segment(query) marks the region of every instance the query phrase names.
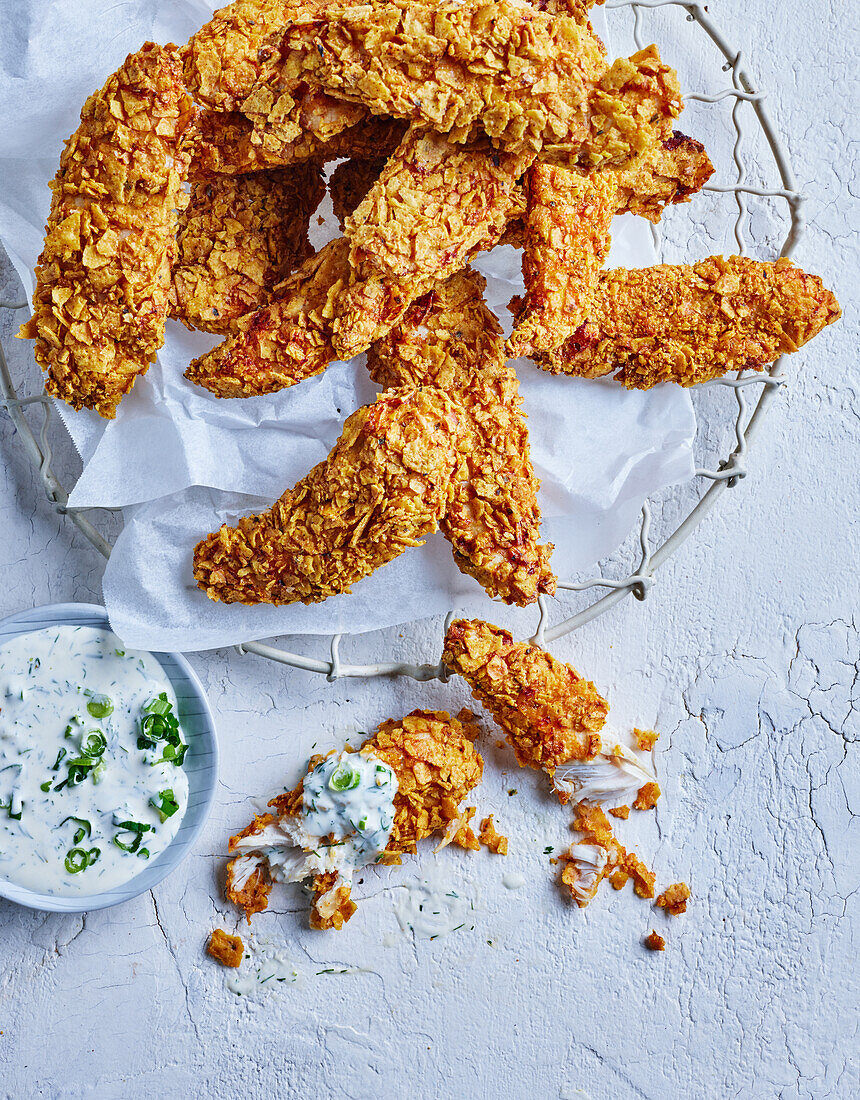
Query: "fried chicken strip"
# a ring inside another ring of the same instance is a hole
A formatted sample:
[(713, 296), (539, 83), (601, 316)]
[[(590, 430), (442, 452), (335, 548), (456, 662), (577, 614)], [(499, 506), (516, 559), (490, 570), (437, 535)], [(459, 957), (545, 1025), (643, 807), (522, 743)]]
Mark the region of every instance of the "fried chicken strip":
[(427, 385), (437, 386), (449, 394), (462, 409), (465, 421), (464, 467), (440, 527), (451, 544), (458, 568), (478, 581), (490, 595), (521, 606), (534, 602), (539, 592), (554, 592), (556, 583), (549, 564), (552, 545), (539, 545), (540, 511), (537, 500), (539, 484), (530, 460), (528, 437), (516, 373), (505, 362), (500, 326), (482, 298), (485, 279), (467, 267), (414, 303), (401, 323), (368, 351), (368, 367), (373, 379), (387, 388)]
[(198, 181), (192, 185), (189, 204), (180, 219), (177, 262), (172, 274), (171, 315), (192, 328), (223, 334), (235, 331), (240, 318), (263, 307), (269, 301), (273, 287), (284, 279), (313, 252), (308, 239), (309, 218), (326, 192), (317, 162), (307, 162), (288, 169), (272, 170), (246, 176), (225, 176), (209, 182)]
[(365, 105), (373, 114), (405, 118), (462, 142), (472, 138), (478, 124), (497, 147), (516, 153), (537, 152), (545, 140), (574, 151), (588, 133), (588, 95), (605, 70), (601, 47), (593, 34), (566, 15), (553, 18), (515, 0), (388, 0), (386, 4), (330, 7), (306, 20), (298, 18), (282, 38), (278, 86), (287, 94), (304, 83), (317, 85), (333, 96)]
[(113, 418), (117, 404), (152, 361), (163, 342), (178, 215), (183, 199), (181, 187), (189, 156), (182, 139), (192, 120), (193, 108), (182, 86), (180, 65), (172, 49), (148, 43), (134, 55), (84, 104), (79, 128), (66, 144), (55, 179), (44, 247), (38, 262), (33, 317), (21, 328), (20, 337), (36, 340), (35, 357), (47, 374), (46, 391), (77, 408), (90, 407), (106, 418)]
[(458, 619), (452, 622), (446, 636), (442, 660), (450, 670), (464, 677), (472, 689), (473, 696), (485, 706), (504, 730), (520, 765), (544, 770), (551, 776), (557, 767), (572, 760), (593, 759), (600, 750), (600, 733), (610, 708), (591, 682), (585, 680), (575, 669), (535, 646), (524, 643), (514, 644), (509, 632), (482, 621)]
[[(387, 720), (361, 745), (360, 753), (386, 764), (397, 779), (392, 829), (379, 863), (399, 864), (403, 854), (416, 852), (418, 842), (442, 830), (445, 838), (472, 848), (474, 838), (458, 805), (482, 780), (483, 762), (473, 743), (479, 731), (469, 710), (452, 719), (445, 711), (415, 711), (401, 720)], [(297, 829), (303, 814), (303, 780), (296, 788), (268, 802), (275, 812), (257, 816), (249, 828), (230, 838), (229, 851), (234, 857), (226, 868), (226, 898), (245, 910), (247, 919), (266, 908), (274, 877), (283, 878), (284, 851), (295, 850)], [(347, 868), (329, 869), (335, 858), (325, 859), (322, 854), (333, 850), (322, 848), (307, 854), (294, 876), (314, 877), (314, 900), (309, 921), (313, 929), (341, 928), (357, 908), (350, 898), (350, 876)], [(325, 757), (313, 756), (308, 765), (308, 776)]]
[(658, 265), (643, 269), (617, 269), (602, 273), (590, 317), (560, 348), (535, 358), (538, 365), (552, 372), (592, 378), (614, 373), (616, 380), (629, 388), (647, 389), (661, 382), (675, 382), (686, 387), (744, 369), (762, 370), (782, 353), (794, 352), (842, 314), (837, 301), (817, 276), (807, 274), (784, 258), (770, 264), (744, 258), (715, 256), (691, 265)]
[(380, 395), (374, 404), (360, 409), (346, 420), (342, 434), (331, 454), (263, 514), (244, 517), (235, 527), (223, 526), (198, 544), (194, 553), (194, 577), (210, 599), (226, 602), (287, 604), (319, 602), (333, 595), (349, 593), (352, 585), (434, 532), (446, 510), (458, 473), (463, 432), (462, 415), (443, 391), (429, 387), (422, 390), (398, 390)]

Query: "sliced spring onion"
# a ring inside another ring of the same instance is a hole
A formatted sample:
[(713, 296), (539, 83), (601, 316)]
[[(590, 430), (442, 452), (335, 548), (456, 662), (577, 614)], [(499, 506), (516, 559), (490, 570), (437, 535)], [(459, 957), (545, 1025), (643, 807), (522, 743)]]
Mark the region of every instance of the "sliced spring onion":
[(64, 759), (67, 754), (67, 748), (60, 748), (57, 757), (53, 766), (51, 770), (55, 772), (59, 770), (60, 763)]
[(76, 832), (73, 839), (73, 843), (78, 846), (85, 837), (90, 838), (92, 830), (90, 821), (73, 815), (69, 815), (60, 823), (60, 827), (70, 820), (76, 822), (80, 827)]
[[(132, 853), (137, 853), (141, 845), (143, 834), (148, 831), (153, 831), (153, 826), (148, 824), (129, 821), (124, 821), (116, 823), (121, 832), (116, 834), (113, 839), (113, 843), (119, 848), (124, 851)], [(132, 834), (133, 838), (129, 843), (120, 839), (123, 832)]]
[(89, 866), (96, 861), (100, 853), (100, 849), (94, 848), (88, 851), (78, 847), (74, 847), (67, 854), (64, 862), (66, 870), (71, 874), (75, 874), (84, 871)]
[(140, 857), (146, 859), (150, 857), (149, 849), (143, 847), (138, 850), (136, 854)]
[(112, 699), (106, 695), (96, 694), (91, 697), (86, 704), (87, 710), (91, 716), (97, 719), (101, 719), (111, 714), (115, 708)]
[(81, 746), (81, 750), (84, 755), (95, 758), (101, 757), (104, 753), (107, 747), (107, 743), (106, 739), (100, 730), (96, 729), (88, 733)]
[(163, 823), (177, 812), (179, 808), (178, 802), (175, 800), (174, 791), (170, 788), (158, 792), (158, 803), (154, 798), (150, 800), (150, 804), (158, 812), (161, 822)]
[(40, 789), (44, 792), (50, 791), (52, 780), (48, 780), (40, 785)]
[(353, 770), (348, 764), (341, 764), (334, 771), (328, 781), (328, 787), (332, 790), (339, 792), (356, 789), (359, 785), (361, 780), (360, 774), (357, 770)]
[(165, 742), (161, 758), (152, 763), (173, 763), (176, 767), (183, 764), (187, 746), (182, 742), (178, 721), (166, 693), (162, 692), (157, 698), (150, 701), (143, 709), (144, 715), (141, 721), (141, 732), (137, 741), (138, 748), (144, 750), (156, 748), (159, 742)]

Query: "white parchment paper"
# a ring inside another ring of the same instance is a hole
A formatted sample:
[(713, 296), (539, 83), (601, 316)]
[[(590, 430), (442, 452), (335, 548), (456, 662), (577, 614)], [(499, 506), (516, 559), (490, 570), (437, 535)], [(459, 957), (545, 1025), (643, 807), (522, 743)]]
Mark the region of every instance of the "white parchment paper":
[[(246, 400), (218, 400), (182, 378), (189, 360), (214, 345), (216, 339), (169, 322), (166, 342), (155, 364), (122, 403), (113, 422), (58, 406), (85, 464), (70, 504), (122, 508), (126, 523), (104, 575), (104, 597), (114, 630), (132, 647), (194, 651), (278, 634), (370, 630), (457, 607), (492, 618), (491, 603), (476, 583), (458, 572), (440, 535), (355, 586), (354, 593), (311, 606), (245, 608), (212, 603), (195, 588), (190, 568), (192, 547), (206, 532), (270, 503), (329, 453), (347, 415), (376, 394), (361, 357), (279, 394)], [(200, 0), (16, 0), (0, 16), (0, 93), (6, 109), (0, 121), (0, 237), (29, 295), (50, 200), (48, 182), (54, 175), (63, 141), (76, 127), (82, 102), (145, 40), (184, 42), (213, 10)], [(545, 538), (556, 545), (553, 564), (558, 576), (571, 576), (617, 548), (634, 524), (643, 500), (660, 488), (691, 478), (695, 419), (688, 393), (675, 386), (660, 386), (646, 393), (629, 392), (611, 383), (552, 377), (521, 361), (517, 366), (528, 416), (533, 459), (541, 478)], [(488, 278), (487, 300), (509, 331), (508, 299), (521, 288), (518, 252), (506, 246), (481, 257), (476, 264)], [(615, 220), (610, 265), (643, 266), (656, 261), (647, 222), (627, 216)], [(329, 219), (313, 232), (317, 247), (337, 231)]]

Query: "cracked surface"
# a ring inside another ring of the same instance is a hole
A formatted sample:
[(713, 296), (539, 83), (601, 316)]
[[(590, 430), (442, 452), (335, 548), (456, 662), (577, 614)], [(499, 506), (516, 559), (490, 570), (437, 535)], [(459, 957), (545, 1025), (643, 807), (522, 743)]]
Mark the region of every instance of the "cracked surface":
[[(854, 254), (859, 226), (847, 135), (854, 124), (850, 39), (834, 32), (834, 10), (823, 4), (779, 9), (725, 0), (710, 11), (744, 53), (788, 142), (810, 225), (795, 257), (800, 266), (824, 274), (847, 310), (844, 319), (811, 342), (763, 424), (749, 457), (753, 475), (734, 488), (661, 573), (646, 604), (630, 601), (552, 646), (555, 656), (589, 672), (611, 698), (617, 728), (652, 726), (664, 731), (654, 753), (663, 795), (654, 812), (612, 822), (618, 835), (660, 871), (658, 886), (685, 879), (695, 895), (684, 917), (667, 918), (627, 890), (598, 896), (586, 911), (567, 909), (549, 883), (546, 846), (561, 851), (572, 835), (544, 827), (551, 808), (540, 779), (488, 748), (480, 806), (511, 839), (509, 857), (444, 851), (434, 861), (446, 882), (462, 886), (470, 874), (482, 891), (475, 927), (434, 943), (399, 935), (387, 884), (372, 875), (355, 888), (363, 913), (333, 940), (303, 928), (307, 906), (300, 894), (285, 894), (254, 921), (267, 938), (287, 945), (303, 979), (258, 1007), (225, 992), (222, 970), (202, 953), (202, 939), (215, 926), (235, 931), (233, 912), (220, 896), (222, 838), (246, 823), (248, 799), (271, 788), (274, 776), (297, 782), (307, 758), (416, 705), (455, 711), (470, 700), (465, 683), (419, 685), (395, 678), (333, 682), (226, 650), (190, 656), (216, 712), (222, 759), (216, 805), (194, 852), (155, 892), (160, 928), (150, 896), (87, 916), (39, 914), (2, 902), (3, 1094), (71, 1097), (176, 1095), (370, 1096), (414, 1090), (414, 1082), (444, 1080), (450, 1096), (480, 1095), (487, 1072), (476, 1051), (489, 1051), (499, 1100), (584, 1094), (594, 1099), (725, 1096), (753, 1100), (855, 1100), (856, 1019), (844, 1008), (856, 995), (860, 702), (860, 632), (850, 564), (858, 560), (856, 449), (860, 423)], [(1, 614), (55, 600), (99, 601), (102, 562), (73, 527), (50, 507), (4, 416), (0, 414)], [(393, 653), (435, 661), (443, 624), (438, 622), (366, 636), (342, 648), (357, 660), (385, 659)], [(691, 215), (696, 205), (666, 212), (667, 262), (733, 248)], [(489, 616), (523, 638), (534, 630), (535, 612), (494, 606)], [(713, 154), (720, 183), (731, 179), (731, 152), (696, 121), (693, 128)], [(72, 451), (60, 447), (56, 467), (69, 485), (81, 466)], [(2, 310), (4, 342), (21, 377), (27, 368)], [(506, 890), (500, 876), (513, 867), (541, 887)], [(653, 956), (637, 942), (653, 928), (668, 941), (665, 952)], [(612, 994), (613, 1026), (583, 1007)], [(771, 241), (779, 224), (751, 202), (755, 223)], [(0, 262), (0, 296), (17, 297), (18, 289)], [(422, 877), (415, 858), (407, 856), (398, 881)], [(712, 47), (703, 41), (687, 72), (707, 63)], [(350, 966), (363, 973), (317, 976), (318, 970)]]

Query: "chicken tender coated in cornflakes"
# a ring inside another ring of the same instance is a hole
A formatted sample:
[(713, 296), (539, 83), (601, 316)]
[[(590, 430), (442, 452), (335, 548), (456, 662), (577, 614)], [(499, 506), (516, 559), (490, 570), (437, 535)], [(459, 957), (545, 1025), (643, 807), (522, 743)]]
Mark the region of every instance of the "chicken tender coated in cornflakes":
[(291, 168), (197, 182), (192, 185), (189, 204), (180, 218), (177, 261), (172, 274), (171, 315), (191, 328), (224, 335), (237, 330), (242, 317), (267, 305), (275, 285), (283, 281), (312, 251), (308, 237), (309, 218), (326, 192), (318, 163), (308, 162)]
[(533, 603), (541, 592), (554, 592), (556, 583), (549, 564), (552, 546), (539, 544), (541, 516), (537, 498), (539, 481), (533, 469), (516, 371), (505, 361), (500, 326), (483, 299), (484, 278), (466, 267), (412, 305), (401, 323), (369, 348), (367, 365), (373, 379), (386, 387), (433, 385), (441, 388), (457, 402), (463, 412), (466, 441), (460, 479), (452, 486), (452, 498), (439, 526), (452, 546), (458, 569), (474, 577), (490, 595), (521, 606)]
[(400, 555), (407, 547), (423, 545), (422, 538), (436, 530), (446, 510), (461, 460), (462, 414), (443, 391), (429, 387), (422, 390), (401, 390), (380, 394), (375, 403), (358, 410), (346, 421), (342, 435), (330, 455), (263, 514), (244, 517), (235, 527), (223, 526), (196, 545), (193, 571), (199, 587), (213, 600), (251, 604), (313, 603), (350, 591), (352, 585)]
[[(438, 832), (456, 840), (464, 814), (459, 804), (482, 780), (483, 762), (473, 743), (479, 731), (469, 710), (452, 719), (447, 713), (416, 710), (401, 720), (387, 720), (361, 745), (360, 754), (392, 770), (397, 782), (390, 833), (376, 863), (400, 864), (402, 855), (415, 852), (420, 841)], [(299, 881), (313, 876), (314, 899), (310, 920), (312, 929), (340, 929), (357, 908), (350, 896), (353, 867), (339, 854), (337, 845), (327, 846), (324, 838), (307, 834), (301, 825), (306, 818), (304, 780), (293, 789), (268, 803), (274, 812), (258, 816), (245, 830), (230, 839), (229, 850), (233, 858), (227, 866), (226, 897), (245, 910), (247, 918), (266, 908), (273, 881)], [(315, 756), (308, 762), (308, 777), (326, 757)]]
[(784, 258), (770, 264), (736, 256), (715, 256), (691, 265), (659, 265), (642, 269), (615, 269), (602, 273), (589, 319), (556, 350), (535, 357), (536, 364), (552, 372), (592, 378), (610, 374), (628, 388), (647, 389), (663, 381), (689, 386), (744, 369), (762, 370), (782, 354), (796, 351), (842, 314), (836, 299), (817, 276), (807, 274)]
[(525, 643), (514, 643), (509, 632), (481, 620), (459, 620), (452, 621), (446, 636), (442, 660), (451, 671), (463, 676), (472, 689), (473, 696), (485, 706), (504, 730), (520, 765), (544, 770), (551, 775), (556, 767), (570, 761), (592, 759), (600, 750), (600, 733), (610, 707), (591, 683), (579, 675), (575, 669), (535, 646)]
[(21, 328), (20, 337), (35, 340), (35, 359), (48, 374), (45, 390), (76, 408), (92, 408), (105, 418), (113, 418), (117, 404), (149, 366), (163, 342), (179, 208), (183, 205), (182, 184), (190, 155), (183, 139), (193, 119), (193, 108), (182, 84), (180, 64), (172, 48), (146, 43), (83, 106), (80, 128), (67, 141), (55, 179), (44, 247), (38, 262), (33, 317)]

